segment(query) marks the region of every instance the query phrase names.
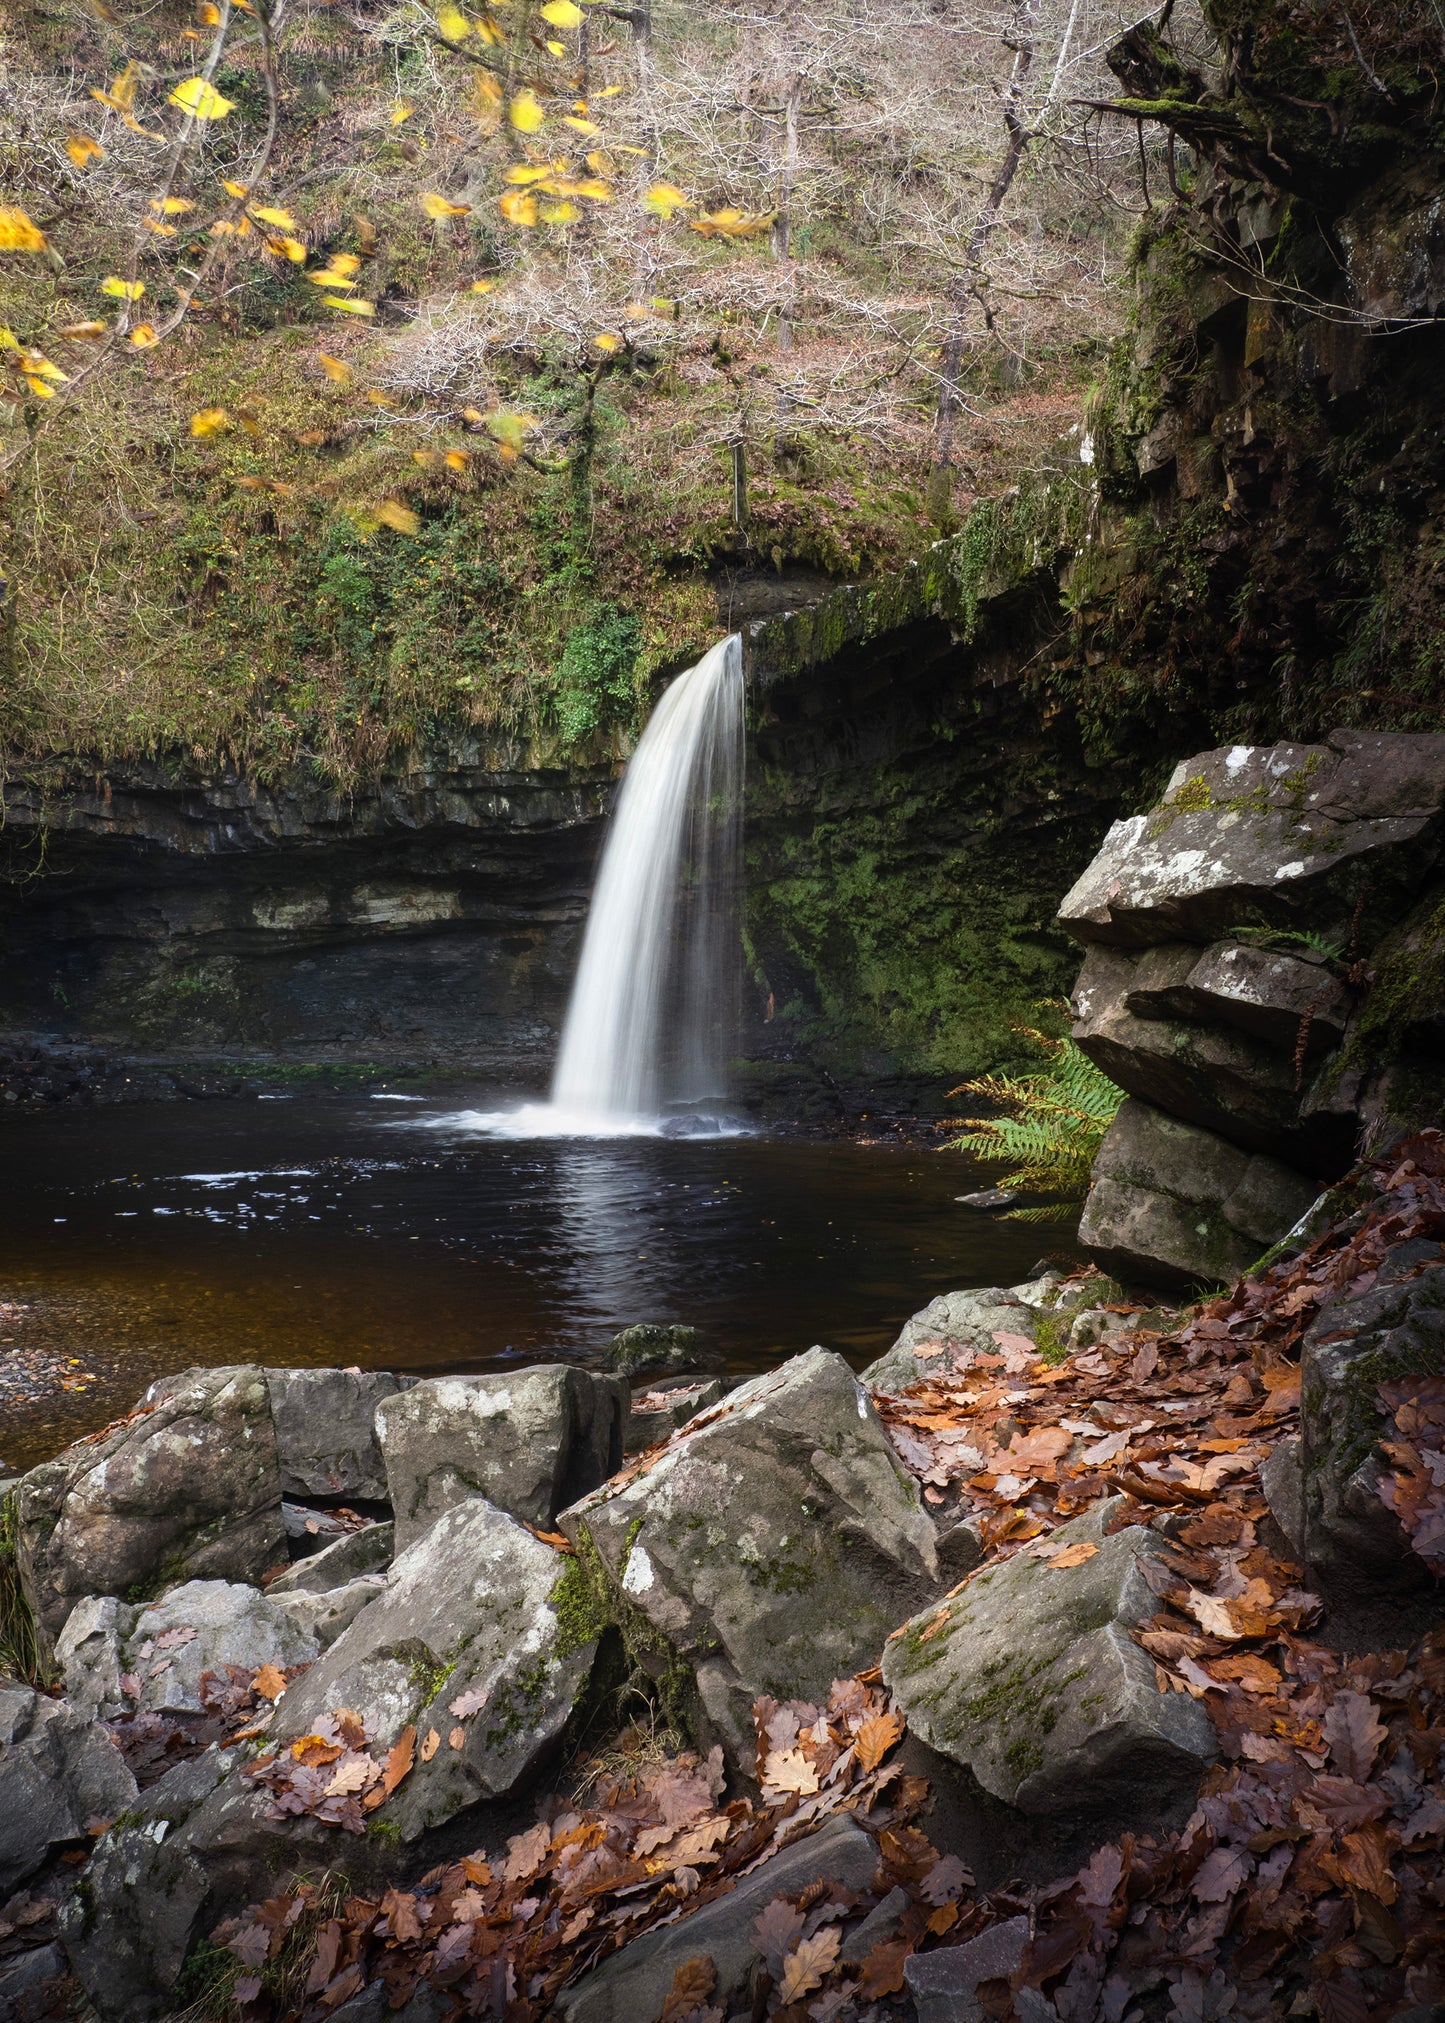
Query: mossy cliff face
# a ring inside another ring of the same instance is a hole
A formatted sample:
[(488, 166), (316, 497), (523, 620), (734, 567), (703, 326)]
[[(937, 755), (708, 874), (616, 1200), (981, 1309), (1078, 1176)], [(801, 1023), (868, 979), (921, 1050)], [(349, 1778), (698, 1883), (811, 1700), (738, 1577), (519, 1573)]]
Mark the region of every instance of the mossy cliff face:
[[(1445, 516), (1445, 240), (1436, 221), (1445, 191), (1445, 129), (1426, 62), (1431, 24), (1404, 8), (1350, 38), (1338, 10), (1221, 0), (1210, 10), (1225, 56), (1213, 88), (1146, 26), (1113, 53), (1124, 112), (1174, 135), (1174, 188), (1157, 189), (1137, 247), (1130, 326), (1057, 460), (911, 566), (755, 633), (756, 761), (750, 784), (751, 935), (761, 1001), (791, 1015), (785, 1038), (812, 1046), (834, 1069), (886, 1064), (936, 1075), (969, 1073), (1008, 1054), (1008, 1020), (1070, 980), (1078, 962), (1051, 933), (1053, 907), (1116, 815), (1150, 805), (1174, 761), (1220, 743), (1311, 740), (1335, 726), (1436, 730), (1445, 698)], [(1439, 1026), (1437, 895), (1389, 958), (1388, 989), (1413, 1025)], [(1373, 1027), (1360, 1041), (1377, 1068), (1395, 1043)]]

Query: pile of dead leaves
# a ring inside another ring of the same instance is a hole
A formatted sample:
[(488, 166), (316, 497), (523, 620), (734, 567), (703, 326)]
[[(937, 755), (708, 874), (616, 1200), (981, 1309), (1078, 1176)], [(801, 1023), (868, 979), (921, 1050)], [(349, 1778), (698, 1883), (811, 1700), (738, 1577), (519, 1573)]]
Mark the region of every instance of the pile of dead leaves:
[(1393, 1422), (1395, 1437), (1381, 1443), (1393, 1469), (1381, 1482), (1380, 1494), (1401, 1522), (1415, 1550), (1436, 1574), (1445, 1574), (1445, 1376), (1401, 1378), (1379, 1386), (1378, 1401)]
[[(269, 1793), (266, 1817), (277, 1821), (306, 1814), (358, 1835), (364, 1833), (367, 1813), (379, 1807), (409, 1774), (417, 1757), (416, 1729), (409, 1725), (381, 1761), (369, 1751), (371, 1737), (361, 1714), (343, 1708), (319, 1721), (316, 1730), (260, 1757), (243, 1768), (242, 1775)], [(432, 1730), (422, 1747), (423, 1761), (434, 1754), (441, 1738)], [(452, 1748), (462, 1747), (463, 1730), (453, 1730)]]
[[(290, 1683), (308, 1668), (303, 1665), (282, 1670), (270, 1664), (257, 1669), (228, 1665), (201, 1673), (198, 1692), (204, 1711), (200, 1714), (138, 1708), (112, 1718), (105, 1723), (141, 1790), (155, 1783), (176, 1764), (209, 1748), (251, 1738), (264, 1731), (275, 1703)], [(176, 1648), (196, 1635), (194, 1630), (179, 1628), (161, 1634), (152, 1649)], [(121, 1687), (129, 1699), (139, 1699), (141, 1682), (136, 1674), (123, 1674)]]
[[(560, 1988), (638, 1934), (728, 1893), (742, 1876), (833, 1813), (849, 1812), (878, 1837), (880, 1866), (875, 1890), (858, 1893), (816, 1885), (797, 1901), (778, 1897), (766, 1908), (755, 1935), (770, 2011), (826, 2019), (853, 1998), (872, 1999), (902, 1987), (903, 1961), (916, 1944), (957, 1927), (972, 1877), (958, 1860), (940, 1855), (912, 1823), (927, 1786), (887, 1760), (904, 1727), (873, 1683), (838, 1681), (826, 1707), (761, 1700), (755, 1710), (761, 1802), (742, 1797), (723, 1805), (722, 1752), (664, 1758), (604, 1778), (588, 1804), (549, 1799), (536, 1826), (511, 1838), (500, 1856), (480, 1853), (433, 1870), (411, 1890), (390, 1889), (378, 1900), (350, 1897), (318, 1925), (301, 2005), (278, 2005), (268, 1968), (285, 1955), (292, 1931), (318, 1900), (317, 1888), (299, 1888), (219, 1927), (215, 1935), (244, 1968), (234, 1990), (246, 2019), (322, 2018), (358, 1988), (380, 1980), (397, 2008), (421, 1985), (452, 1994), (461, 2013), (535, 2023)], [(839, 1964), (843, 1937), (888, 1891), (901, 1885), (910, 1898), (899, 1928), (850, 1970)], [(679, 2017), (704, 2009), (712, 1984), (700, 1965), (678, 1992), (671, 2013)]]

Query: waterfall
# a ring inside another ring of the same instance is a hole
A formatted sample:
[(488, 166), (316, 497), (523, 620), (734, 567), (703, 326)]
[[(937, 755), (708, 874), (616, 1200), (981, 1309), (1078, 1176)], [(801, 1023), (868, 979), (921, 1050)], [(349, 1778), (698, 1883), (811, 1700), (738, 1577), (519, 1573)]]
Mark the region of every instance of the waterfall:
[(743, 750), (743, 682), (740, 638), (732, 634), (666, 689), (627, 768), (608, 834), (562, 1038), (550, 1105), (560, 1129), (645, 1128), (681, 1108), (716, 1105), (725, 1093), (725, 1067), (735, 1042), (738, 1007), (738, 871)]

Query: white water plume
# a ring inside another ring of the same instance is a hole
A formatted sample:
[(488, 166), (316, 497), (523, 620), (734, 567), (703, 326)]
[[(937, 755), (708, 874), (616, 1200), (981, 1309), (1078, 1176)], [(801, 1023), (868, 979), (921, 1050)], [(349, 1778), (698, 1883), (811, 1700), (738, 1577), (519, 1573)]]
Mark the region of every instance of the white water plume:
[(464, 1114), (435, 1122), (512, 1135), (604, 1136), (729, 1127), (717, 1114), (726, 1094), (726, 1067), (737, 1033), (740, 987), (738, 913), (741, 794), (744, 758), (744, 694), (740, 637), (731, 634), (665, 690), (627, 767), (607, 838), (565, 1024), (549, 1102), (501, 1115)]

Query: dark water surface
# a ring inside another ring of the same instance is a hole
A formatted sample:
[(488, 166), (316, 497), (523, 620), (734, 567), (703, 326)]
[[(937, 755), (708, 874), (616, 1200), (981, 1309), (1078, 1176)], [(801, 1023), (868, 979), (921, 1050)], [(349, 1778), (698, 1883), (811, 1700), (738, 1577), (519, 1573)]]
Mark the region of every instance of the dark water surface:
[(1043, 1231), (974, 1214), (952, 1200), (979, 1180), (964, 1160), (925, 1147), (761, 1137), (702, 1140), (499, 1140), (475, 1135), (456, 1114), (496, 1104), (474, 1088), (406, 1100), (365, 1095), (30, 1113), (0, 1123), (0, 1460), (25, 1467), (127, 1408), (156, 1375), (197, 1363), (352, 1364), (429, 1372), (476, 1371), (552, 1356), (590, 1360), (619, 1328), (643, 1319), (697, 1324), (732, 1372), (752, 1372), (819, 1341), (861, 1365), (887, 1347), (908, 1315), (942, 1290), (1019, 1279), (1044, 1250), (1069, 1255), (1067, 1226)]

